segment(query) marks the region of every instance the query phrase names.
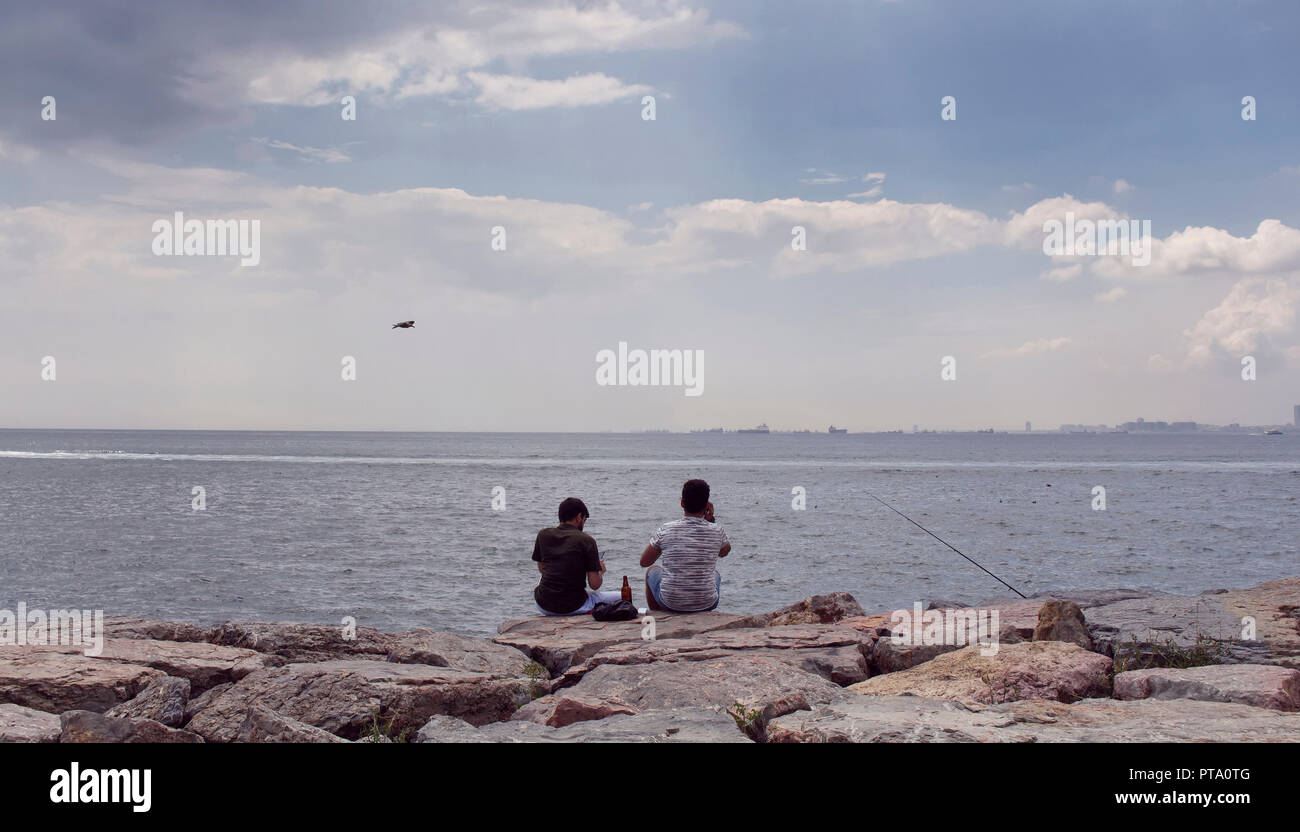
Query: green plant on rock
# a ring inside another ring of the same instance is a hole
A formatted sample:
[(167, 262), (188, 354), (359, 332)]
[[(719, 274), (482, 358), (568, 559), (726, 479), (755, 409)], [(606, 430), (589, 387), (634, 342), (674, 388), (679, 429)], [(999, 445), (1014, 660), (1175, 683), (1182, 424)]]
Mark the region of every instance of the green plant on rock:
[(1131, 642), (1124, 648), (1117, 648), (1114, 663), (1114, 672), (1119, 673), (1127, 671), (1160, 667), (1181, 669), (1219, 664), (1230, 654), (1226, 641), (1212, 637), (1202, 632), (1198, 632), (1195, 643), (1187, 647), (1176, 644), (1172, 637), (1167, 636), (1164, 642), (1144, 644), (1139, 642), (1136, 635), (1131, 635)]
[(409, 728), (404, 728), (394, 737), (393, 728), (397, 715), (392, 713), (385, 722), (381, 722), (379, 708), (369, 708), (370, 723), (364, 727), (358, 742), (387, 743), (408, 743)]
[(749, 709), (744, 703), (737, 700), (727, 709), (727, 713), (732, 717), (738, 728), (752, 740), (756, 742), (765, 742), (765, 725), (762, 719), (762, 709)]
[(531, 699), (535, 700), (548, 692), (549, 674), (544, 666), (535, 661), (530, 661), (524, 665), (524, 675), (529, 678), (529, 694)]

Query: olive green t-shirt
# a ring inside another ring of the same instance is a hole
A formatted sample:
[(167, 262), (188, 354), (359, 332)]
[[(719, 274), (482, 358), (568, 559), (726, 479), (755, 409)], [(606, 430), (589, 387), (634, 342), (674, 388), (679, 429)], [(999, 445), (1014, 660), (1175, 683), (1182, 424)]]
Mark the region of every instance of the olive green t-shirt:
[(534, 592), (535, 601), (546, 611), (563, 614), (576, 610), (586, 602), (586, 573), (600, 571), (598, 548), (594, 538), (571, 525), (564, 524), (557, 527), (540, 530), (536, 538), (532, 559), (541, 564), (541, 579)]

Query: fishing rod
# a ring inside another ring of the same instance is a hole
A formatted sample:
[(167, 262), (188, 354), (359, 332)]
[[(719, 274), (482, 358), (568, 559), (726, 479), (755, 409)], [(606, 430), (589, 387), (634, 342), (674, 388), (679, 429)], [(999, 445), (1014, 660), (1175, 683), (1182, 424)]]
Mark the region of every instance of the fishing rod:
[(998, 581), (1021, 597), (1027, 599), (1025, 595), (971, 558), (905, 514), (870, 492), (865, 492), (878, 502), (919, 528)]

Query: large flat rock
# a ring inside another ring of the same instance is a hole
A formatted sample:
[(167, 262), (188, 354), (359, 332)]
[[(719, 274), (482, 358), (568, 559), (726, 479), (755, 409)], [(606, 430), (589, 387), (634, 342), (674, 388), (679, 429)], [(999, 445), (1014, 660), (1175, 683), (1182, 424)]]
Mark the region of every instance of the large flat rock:
[(852, 696), (836, 685), (815, 674), (798, 669), (785, 662), (764, 656), (726, 656), (721, 658), (696, 661), (673, 661), (644, 664), (601, 664), (588, 671), (576, 685), (538, 699), (521, 710), (517, 717), (553, 725), (552, 711), (563, 704), (564, 697), (579, 697), (587, 701), (624, 705), (638, 713), (654, 709), (693, 708), (727, 708), (738, 702), (766, 718), (822, 703), (841, 701)]
[(1112, 662), (1107, 657), (1064, 642), (1045, 641), (1002, 644), (995, 654), (986, 656), (978, 644), (942, 654), (912, 668), (872, 678), (851, 686), (847, 690), (866, 695), (909, 695), (985, 703), (1007, 702), (1028, 699), (1048, 699), (1067, 702), (1110, 694)]
[(314, 663), (292, 663), (254, 673), (216, 695), (195, 713), (186, 727), (213, 743), (235, 741), (253, 705), (260, 705), (289, 718), (322, 729), (346, 739), (356, 739), (372, 727), (377, 717), (381, 727), (394, 733), (418, 731), (434, 714), (457, 716), (477, 725), (509, 718), (519, 706), (530, 701), (527, 680), (436, 666), (360, 660), (340, 660)]
[(1190, 699), (1236, 703), (1288, 711), (1300, 711), (1300, 670), (1271, 665), (1227, 664), (1180, 669), (1160, 668), (1122, 672), (1114, 676), (1114, 691), (1116, 698), (1128, 700), (1152, 698), (1159, 699)]
[(687, 638), (673, 638), (620, 643), (601, 649), (579, 665), (570, 667), (556, 684), (562, 688), (575, 684), (594, 667), (604, 664), (632, 665), (659, 662), (712, 660), (730, 656), (762, 656), (784, 662), (842, 686), (868, 678), (868, 661), (875, 639), (874, 633), (837, 625), (797, 624), (748, 629), (729, 629), (709, 631)]
[(653, 743), (676, 742), (699, 743), (746, 743), (751, 742), (739, 729), (732, 717), (720, 709), (700, 708), (654, 709), (634, 715), (616, 715), (593, 721), (584, 721), (557, 728), (529, 722), (516, 721), (490, 724), (477, 728), (461, 720), (450, 717), (434, 717), (417, 733), (417, 741), (445, 743)]
[[(1300, 578), (1290, 578), (1266, 583), (1249, 589), (1209, 591), (1196, 596), (1169, 596), (1124, 600), (1087, 609), (1086, 618), (1096, 649), (1121, 658), (1131, 653), (1135, 640), (1143, 656), (1171, 648), (1194, 648), (1199, 637), (1221, 642), (1223, 651), (1219, 661), (1233, 663), (1270, 664), (1300, 668), (1300, 619), (1295, 616), (1300, 604)], [(1248, 615), (1256, 620), (1256, 640), (1243, 640), (1243, 619)]]
[(523, 675), (528, 659), (519, 650), (485, 639), (423, 629), (399, 633), (386, 633), (362, 626), (346, 631), (341, 627), (279, 622), (230, 622), (213, 627), (209, 637), (213, 642), (249, 649), (291, 662), (315, 662), (350, 659), (363, 659), (445, 667), (507, 675)]
[(768, 742), (1143, 742), (1300, 742), (1300, 715), (1237, 704), (1182, 700), (1137, 700), (1091, 699), (1072, 704), (1032, 700), (985, 706), (910, 696), (873, 696), (789, 714), (769, 722), (766, 727)]
[(78, 652), (67, 653), (51, 652), (36, 647), (0, 647), (0, 702), (11, 703), (55, 714), (80, 709), (101, 712), (132, 699), (153, 681), (167, 675), (162, 671), (147, 666), (87, 657)]
[(280, 664), (283, 660), (247, 650), (200, 642), (178, 642), (139, 638), (111, 638), (104, 641), (102, 652), (97, 656), (84, 656), (82, 647), (54, 645), (44, 646), (0, 647), (0, 662), (11, 656), (40, 654), (54, 656), (81, 657), (95, 661), (137, 665), (157, 669), (168, 675), (188, 679), (193, 692), (197, 693), (219, 684), (238, 680), (256, 670)]
[(111, 616), (104, 619), (104, 634), (106, 638), (130, 638), (175, 641), (208, 642), (211, 628), (190, 623), (142, 618), (131, 616)]
[[(1009, 627), (1019, 639), (1031, 640), (1037, 623), (1039, 612), (1045, 602), (1038, 600), (1008, 600), (997, 602), (992, 602), (973, 607), (957, 607), (937, 606), (932, 610), (944, 615), (959, 608), (963, 613), (982, 612), (991, 615), (995, 610), (998, 614), (997, 629), (1000, 633)], [(890, 632), (890, 625), (895, 613), (900, 610), (914, 615), (914, 607), (900, 607), (899, 610), (880, 612), (870, 615), (846, 617), (839, 623), (867, 631), (875, 631), (883, 636)]]
[[(587, 615), (518, 619), (505, 622), (498, 629), (499, 635), (493, 639), (496, 643), (519, 649), (530, 658), (544, 666), (552, 676), (557, 676), (573, 665), (581, 664), (600, 650), (616, 644), (642, 641), (643, 625), (637, 620), (618, 622), (600, 622)], [(751, 617), (712, 612), (685, 614), (654, 613), (656, 639), (675, 639), (688, 638), (702, 633), (739, 626)]]
[(57, 743), (60, 732), (60, 719), (58, 715), (9, 703), (0, 704), (0, 743)]

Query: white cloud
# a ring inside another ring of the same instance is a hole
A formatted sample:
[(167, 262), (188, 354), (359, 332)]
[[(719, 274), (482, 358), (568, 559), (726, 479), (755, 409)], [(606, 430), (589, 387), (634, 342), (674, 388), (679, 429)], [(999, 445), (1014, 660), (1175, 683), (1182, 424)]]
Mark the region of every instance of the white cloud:
[[(642, 3), (643, 14), (615, 2), (587, 5), (567, 4), (521, 7), (505, 3), (482, 3), (466, 15), (451, 6), (434, 11), (447, 15), (448, 20), (386, 33), (360, 46), (349, 46), (324, 55), (246, 53), (235, 51), (205, 57), (187, 87), (192, 96), (213, 95), (232, 88), (237, 97), (253, 103), (302, 106), (318, 106), (336, 102), (344, 94), (366, 94), (395, 100), (466, 92), (471, 70), (481, 75), (477, 100), (505, 109), (534, 109), (522, 103), (530, 98), (515, 92), (528, 81), (516, 71), (531, 59), (561, 56), (651, 50), (682, 49), (747, 36), (738, 24), (710, 19), (709, 12), (674, 1)], [(581, 82), (540, 81), (543, 98), (557, 100), (556, 107), (610, 101), (615, 89), (642, 90), (642, 85), (609, 86), (620, 83), (596, 73), (580, 76)], [(483, 69), (502, 60), (515, 71), (507, 75), (486, 74)]]
[(1118, 179), (1113, 184), (1112, 189), (1115, 195), (1121, 195), (1135, 190), (1135, 187), (1123, 179)]
[(1256, 350), (1268, 342), (1269, 338), (1291, 332), (1296, 318), (1296, 306), (1300, 299), (1300, 289), (1284, 280), (1268, 280), (1250, 278), (1237, 282), (1219, 305), (1207, 311), (1199, 322), (1185, 333), (1188, 340), (1188, 358), (1194, 363), (1205, 363), (1217, 352), (1239, 357)]
[(1115, 287), (1104, 293), (1098, 293), (1093, 298), (1099, 302), (1108, 303), (1113, 303), (1118, 301), (1127, 296), (1127, 290), (1122, 287)]
[(351, 158), (346, 152), (338, 148), (318, 148), (307, 146), (301, 146), (278, 140), (274, 140), (264, 137), (258, 138), (254, 137), (252, 141), (273, 149), (291, 151), (307, 161), (330, 163), (350, 162)]
[(1008, 357), (1012, 358), (1033, 356), (1062, 350), (1071, 343), (1071, 339), (1067, 337), (1046, 338), (1028, 341), (1016, 348), (998, 349), (986, 353), (983, 357)]
[(1058, 267), (1049, 270), (1041, 275), (1042, 279), (1051, 282), (1063, 283), (1071, 281), (1083, 273), (1083, 265), (1079, 263)]
[(486, 73), (471, 72), (465, 77), (479, 89), (475, 102), (491, 109), (508, 110), (530, 110), (554, 107), (569, 108), (602, 104), (616, 100), (650, 92), (652, 88), (642, 85), (627, 85), (617, 79), (598, 73), (572, 77), (562, 80), (541, 80), (520, 76), (491, 75)]

